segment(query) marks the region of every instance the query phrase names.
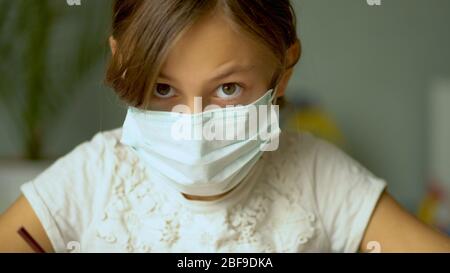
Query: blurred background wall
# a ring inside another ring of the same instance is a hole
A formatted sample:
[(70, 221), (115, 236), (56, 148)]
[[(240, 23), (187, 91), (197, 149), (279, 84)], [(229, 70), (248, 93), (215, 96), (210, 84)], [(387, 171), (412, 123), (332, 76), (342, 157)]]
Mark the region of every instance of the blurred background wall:
[[(289, 87), (288, 98), (293, 101), (304, 99), (317, 102), (332, 117), (344, 138), (346, 151), (378, 176), (387, 180), (392, 194), (411, 211), (416, 212), (426, 193), (426, 185), (429, 178), (429, 135), (428, 131), (429, 95), (434, 81), (450, 77), (450, 0), (382, 0), (380, 6), (369, 6), (365, 0), (293, 0), (297, 13), (299, 34), (303, 44), (303, 57), (294, 74)], [(69, 6), (62, 0), (49, 0), (61, 13), (51, 30), (49, 37), (50, 50), (46, 60), (56, 93), (72, 92), (67, 101), (57, 106), (58, 111), (45, 117), (42, 124), (42, 153), (49, 161), (68, 152), (81, 142), (88, 140), (98, 131), (119, 127), (124, 120), (125, 109), (111, 91), (102, 85), (104, 69), (109, 54), (106, 41), (108, 33), (111, 0), (81, 1), (82, 6)], [(16, 123), (7, 107), (0, 103), (0, 166), (9, 169), (10, 164), (24, 155), (24, 147)], [(84, 75), (68, 82), (66, 73), (78, 59), (91, 58), (77, 49), (81, 37), (86, 37), (100, 57), (95, 61), (84, 67), (89, 73), (73, 72)], [(22, 81), (23, 69), (12, 60), (7, 67), (3, 66), (0, 74), (2, 93), (12, 89), (23, 90), (23, 86), (14, 81)], [(4, 28), (6, 22), (13, 20), (14, 13), (2, 18), (1, 39), (19, 48), (23, 40)], [(4, 209), (12, 195), (4, 191), (0, 195), (0, 210)], [(13, 70), (17, 77), (2, 78), (5, 69)], [(19, 98), (6, 101), (8, 105), (21, 104), (23, 100)], [(12, 50), (8, 60), (20, 53)]]
[(450, 76), (450, 1), (442, 0), (410, 0), (382, 1), (382, 6), (368, 6), (365, 1), (351, 0), (304, 0), (295, 1), (299, 18), (299, 30), (304, 46), (304, 57), (291, 83), (292, 89), (305, 88), (309, 95), (319, 97), (324, 106), (336, 119), (349, 145), (350, 153), (376, 174), (388, 180), (391, 191), (402, 203), (412, 210), (417, 207), (425, 189), (425, 182), (428, 178), (427, 167), (427, 132), (428, 96), (433, 81), (437, 78)]

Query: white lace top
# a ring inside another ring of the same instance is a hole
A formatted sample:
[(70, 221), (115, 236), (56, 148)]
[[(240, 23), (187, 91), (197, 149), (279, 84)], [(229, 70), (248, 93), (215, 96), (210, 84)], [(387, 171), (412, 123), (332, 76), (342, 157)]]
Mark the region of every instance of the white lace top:
[(378, 199), (386, 184), (337, 148), (306, 133), (282, 133), (279, 150), (272, 152), (266, 152), (246, 179), (251, 179), (241, 184), (230, 193), (215, 201), (195, 201), (187, 199), (167, 185), (149, 182), (148, 178), (151, 174), (130, 148), (120, 143), (121, 132), (120, 128), (115, 130), (97, 134), (91, 141), (81, 144), (33, 180), (23, 185), (21, 189), (39, 218), (56, 252), (299, 252), (354, 252), (358, 250), (365, 229)]

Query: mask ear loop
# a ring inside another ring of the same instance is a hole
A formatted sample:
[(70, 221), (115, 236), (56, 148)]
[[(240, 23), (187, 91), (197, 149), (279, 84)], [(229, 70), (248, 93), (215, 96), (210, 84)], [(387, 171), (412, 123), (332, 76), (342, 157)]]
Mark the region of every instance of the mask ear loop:
[[(272, 105), (276, 105), (277, 100), (277, 96), (276, 96), (278, 92), (278, 84), (272, 89), (271, 93), (270, 104)], [(266, 159), (268, 155), (268, 153), (266, 152), (264, 152), (261, 157), (260, 159), (264, 158)], [(272, 110), (270, 110), (271, 115), (272, 114)]]
[(277, 99), (278, 99), (276, 95), (277, 95), (278, 89), (278, 85), (276, 85), (273, 89), (271, 97), (271, 104), (276, 105)]

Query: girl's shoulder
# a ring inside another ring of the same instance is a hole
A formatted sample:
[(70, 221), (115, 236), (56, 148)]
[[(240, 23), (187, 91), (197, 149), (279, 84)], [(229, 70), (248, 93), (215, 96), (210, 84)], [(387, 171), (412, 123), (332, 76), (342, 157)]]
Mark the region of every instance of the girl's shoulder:
[(280, 139), (279, 148), (275, 151), (268, 154), (268, 160), (278, 168), (285, 171), (291, 167), (292, 171), (297, 170), (299, 177), (308, 176), (313, 180), (312, 183), (321, 183), (324, 179), (327, 183), (331, 183), (340, 175), (357, 175), (371, 177), (374, 175), (344, 150), (336, 145), (309, 132), (296, 132), (286, 131), (281, 134)]
[(143, 179), (144, 172), (136, 171), (137, 159), (130, 149), (120, 143), (121, 133), (121, 128), (113, 130), (98, 132), (89, 140), (78, 145), (69, 152), (58, 159), (38, 176), (22, 185), (21, 190), (42, 223), (56, 251), (61, 252), (66, 250), (66, 243), (73, 241), (79, 241), (95, 217), (102, 213), (102, 209), (111, 198), (111, 191), (120, 191), (120, 188), (113, 187), (120, 181), (125, 180), (132, 184)]
[(384, 180), (376, 176), (340, 148), (335, 145), (308, 132), (285, 132), (281, 135), (279, 149), (268, 154), (266, 158), (265, 179), (268, 186), (264, 189), (275, 200), (286, 200), (290, 204), (282, 206), (279, 211), (289, 208), (289, 212), (280, 212), (276, 215), (286, 215), (290, 218), (304, 219), (297, 212), (305, 211), (308, 213), (301, 213), (317, 221), (314, 226), (316, 235), (322, 234), (321, 238), (328, 238), (330, 251), (343, 252), (353, 252), (357, 251), (366, 227), (377, 202), (387, 184)]

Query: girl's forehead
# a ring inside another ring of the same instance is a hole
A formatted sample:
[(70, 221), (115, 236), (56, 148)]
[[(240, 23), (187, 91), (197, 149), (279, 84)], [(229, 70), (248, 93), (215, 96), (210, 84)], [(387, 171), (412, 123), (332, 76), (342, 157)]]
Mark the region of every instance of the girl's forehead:
[(201, 69), (210, 70), (226, 63), (233, 62), (243, 65), (252, 65), (258, 67), (270, 66), (276, 61), (271, 51), (264, 47), (260, 41), (256, 39), (251, 35), (235, 26), (231, 21), (224, 16), (219, 14), (215, 14), (203, 17), (182, 33), (170, 49), (167, 57), (162, 67), (162, 71), (168, 70), (172, 72), (178, 69), (188, 72), (190, 68), (197, 70)]

